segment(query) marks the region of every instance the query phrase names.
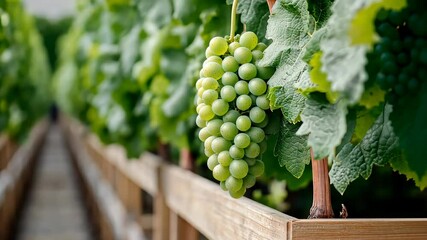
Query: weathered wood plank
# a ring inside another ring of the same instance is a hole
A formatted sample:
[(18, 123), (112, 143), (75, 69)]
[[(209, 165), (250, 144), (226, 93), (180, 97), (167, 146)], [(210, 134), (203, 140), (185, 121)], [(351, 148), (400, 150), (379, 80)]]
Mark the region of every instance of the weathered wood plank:
[(169, 240), (196, 240), (200, 239), (199, 233), (196, 228), (186, 221), (186, 220), (175, 213), (171, 211), (170, 221), (171, 229), (170, 236)]
[(162, 172), (163, 186), (165, 196), (168, 206), (194, 226), (203, 234), (210, 239), (234, 240), (237, 239), (287, 239), (288, 235), (286, 223), (296, 218), (291, 217), (246, 198), (238, 199), (233, 199), (225, 192), (220, 189), (217, 185), (190, 172), (179, 168), (175, 166), (166, 166)]
[(297, 220), (290, 223), (291, 240), (306, 239), (376, 239), (427, 239), (427, 219), (394, 219), (327, 219), (305, 220)]
[(106, 147), (101, 144), (97, 138), (92, 136), (85, 139), (86, 144), (90, 147), (92, 151), (96, 152), (96, 154), (100, 155), (107, 161), (114, 165), (132, 181), (142, 189), (147, 192), (151, 195), (156, 195), (157, 191), (158, 191), (157, 170), (159, 168), (163, 161), (162, 159), (155, 155), (150, 153), (145, 153), (138, 159), (127, 159), (123, 148), (117, 145), (113, 145)]
[[(97, 167), (90, 159), (78, 137), (71, 131), (69, 131), (70, 146), (76, 157), (77, 164), (80, 171), (88, 186), (89, 190), (93, 193), (94, 199), (101, 214), (101, 236), (106, 239), (127, 239), (128, 233), (128, 226), (133, 223), (127, 217), (126, 210), (119, 198), (115, 193), (111, 186), (101, 174), (100, 170)], [(139, 228), (140, 233), (134, 232), (138, 230), (131, 226), (131, 236), (140, 236), (140, 239), (145, 239), (141, 229)]]

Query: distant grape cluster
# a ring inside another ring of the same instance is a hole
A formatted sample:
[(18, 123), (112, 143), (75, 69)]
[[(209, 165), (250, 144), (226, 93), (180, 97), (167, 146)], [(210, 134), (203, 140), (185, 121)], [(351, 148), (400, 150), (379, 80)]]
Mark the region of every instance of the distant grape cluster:
[(411, 93), (417, 92), (423, 82), (427, 80), (427, 13), (425, 5), (422, 0), (408, 0), (406, 8), (398, 11), (392, 10), (380, 10), (375, 21), (376, 31), (380, 35), (380, 40), (375, 46), (371, 55), (370, 64), (375, 75), (373, 76), (380, 87), (388, 92), (388, 101), (394, 104), (404, 104), (405, 96), (410, 96)]
[(214, 37), (210, 42), (205, 54), (207, 59), (203, 62), (203, 67), (200, 73), (200, 79), (196, 82), (197, 94), (196, 99), (198, 115), (196, 119), (196, 124), (200, 128), (199, 135), (200, 140), (204, 142), (205, 153), (208, 158), (207, 164), (209, 169), (213, 172), (213, 177), (219, 181), (222, 189), (228, 191), (232, 197), (239, 198), (244, 195), (246, 189), (254, 186), (257, 177), (264, 173), (264, 164), (260, 159), (260, 155), (266, 150), (265, 133), (263, 128), (267, 126), (269, 120), (266, 112), (270, 105), (267, 95), (267, 81), (273, 74), (275, 69), (258, 66), (258, 62), (263, 56), (263, 52), (267, 46), (263, 43), (259, 43), (256, 34), (252, 32), (245, 32), (240, 36), (236, 36), (233, 41), (220, 37)]

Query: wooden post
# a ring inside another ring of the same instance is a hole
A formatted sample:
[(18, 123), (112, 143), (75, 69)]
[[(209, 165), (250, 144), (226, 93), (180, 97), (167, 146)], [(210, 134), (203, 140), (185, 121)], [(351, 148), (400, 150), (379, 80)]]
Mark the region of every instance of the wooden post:
[[(199, 240), (199, 233), (197, 229), (189, 223), (183, 218), (177, 214), (171, 211), (171, 226), (173, 226), (171, 233), (172, 234), (170, 239), (175, 240)], [(190, 171), (194, 171), (194, 160), (191, 153), (190, 149), (181, 149), (180, 154), (180, 166), (185, 169)]]
[(170, 232), (170, 223), (169, 219), (170, 215), (170, 210), (166, 202), (164, 194), (162, 176), (162, 165), (157, 169), (158, 189), (157, 193), (154, 197), (154, 213), (153, 240), (168, 240)]
[(312, 159), (311, 161), (312, 165), (313, 185), (313, 204), (310, 210), (310, 214), (308, 218), (333, 218), (334, 216), (331, 201), (330, 187), (329, 178), (328, 159), (326, 158), (319, 160), (314, 159), (313, 151), (311, 149), (311, 155)]
[(140, 216), (142, 212), (143, 205), (141, 197), (141, 191), (139, 187), (132, 181), (128, 179), (128, 197), (127, 208), (130, 213), (136, 217)]

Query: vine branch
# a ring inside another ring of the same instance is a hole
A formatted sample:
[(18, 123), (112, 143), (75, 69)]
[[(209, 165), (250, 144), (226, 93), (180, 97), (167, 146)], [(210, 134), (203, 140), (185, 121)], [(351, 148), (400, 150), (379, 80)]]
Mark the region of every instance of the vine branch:
[(274, 4), (275, 4), (276, 0), (267, 0), (267, 3), (269, 8), (270, 14), (272, 13), (272, 9)]
[(311, 148), (312, 177), (313, 175), (313, 204), (310, 210), (310, 214), (308, 218), (312, 219), (315, 218), (333, 218), (334, 215), (331, 202), (330, 185), (329, 178), (328, 159), (326, 158), (319, 160), (314, 159), (313, 151)]

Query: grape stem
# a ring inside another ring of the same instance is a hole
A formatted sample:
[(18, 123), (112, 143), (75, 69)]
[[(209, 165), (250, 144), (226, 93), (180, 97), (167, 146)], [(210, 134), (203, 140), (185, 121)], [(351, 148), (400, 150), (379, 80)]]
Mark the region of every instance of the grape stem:
[(272, 13), (272, 9), (274, 4), (275, 4), (276, 0), (267, 0), (267, 3), (269, 8), (270, 14)]
[(232, 7), (231, 20), (230, 37), (230, 41), (234, 41), (234, 39), (236, 28), (236, 22), (237, 12), (238, 0), (234, 0), (233, 3)]
[(312, 219), (317, 218), (333, 218), (334, 215), (331, 202), (330, 185), (329, 178), (328, 159), (326, 158), (319, 160), (314, 159), (313, 150), (311, 150), (312, 175), (313, 177), (313, 202), (312, 206), (310, 210), (310, 214), (308, 218)]

